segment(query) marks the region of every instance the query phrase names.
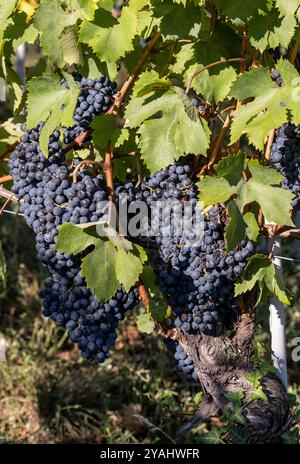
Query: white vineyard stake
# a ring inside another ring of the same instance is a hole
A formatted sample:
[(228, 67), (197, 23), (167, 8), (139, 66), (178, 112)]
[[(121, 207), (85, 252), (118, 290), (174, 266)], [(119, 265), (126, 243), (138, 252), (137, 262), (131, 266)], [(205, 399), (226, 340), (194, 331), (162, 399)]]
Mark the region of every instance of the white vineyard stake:
[(16, 65), (17, 73), (23, 85), (24, 83), (25, 85), (25, 44), (21, 44), (17, 49), (16, 54)]
[[(285, 309), (284, 304), (280, 302), (274, 294), (270, 300), (269, 310), (270, 314), (269, 318), (271, 337), (272, 360), (274, 365), (278, 370), (278, 374), (282, 382), (287, 389), (288, 385), (287, 370), (286, 345), (285, 328)], [(273, 262), (280, 278), (282, 278), (282, 263), (280, 258), (278, 258), (281, 254), (281, 242), (280, 238), (275, 238), (272, 247), (273, 255), (278, 256), (273, 258)]]

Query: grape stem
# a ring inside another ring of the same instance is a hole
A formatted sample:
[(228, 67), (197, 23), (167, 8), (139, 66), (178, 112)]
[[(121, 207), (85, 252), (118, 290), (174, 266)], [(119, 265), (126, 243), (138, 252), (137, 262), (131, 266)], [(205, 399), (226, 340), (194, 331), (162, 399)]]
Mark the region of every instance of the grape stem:
[(121, 89), (117, 94), (114, 103), (108, 111), (107, 114), (112, 114), (116, 115), (118, 112), (127, 94), (131, 89), (134, 83), (138, 77), (142, 69), (144, 64), (157, 43), (160, 39), (161, 35), (160, 31), (156, 31), (153, 36), (149, 43), (145, 49), (136, 66), (129, 77), (126, 81)]
[(219, 152), (223, 141), (227, 131), (230, 125), (232, 117), (230, 112), (230, 114), (228, 114), (226, 118), (222, 128), (219, 134), (213, 149), (211, 156), (210, 155), (208, 164), (205, 164), (200, 172), (200, 176), (204, 175), (209, 171), (216, 161), (217, 161)]
[(2, 197), (11, 201), (15, 203), (19, 203), (19, 201), (17, 197), (10, 191), (6, 189), (0, 185), (0, 197)]
[(91, 160), (90, 160), (86, 159), (88, 160), (83, 160), (78, 164), (74, 170), (70, 175), (71, 178), (72, 176), (73, 183), (77, 183), (77, 176), (79, 171), (86, 165), (98, 165), (96, 166), (103, 168), (101, 169), (105, 169), (105, 164)]
[(149, 306), (150, 300), (149, 294), (146, 288), (140, 279), (137, 283), (137, 286), (140, 298), (146, 308), (150, 307)]
[(0, 184), (2, 184), (8, 182), (12, 180), (12, 176), (8, 175), (1, 177), (0, 178)]
[(275, 135), (275, 129), (271, 129), (268, 134), (268, 138), (265, 155), (265, 165), (269, 165), (270, 160), (271, 150)]
[(220, 60), (209, 64), (201, 69), (193, 73), (190, 78), (186, 89), (186, 93), (187, 95), (190, 90), (193, 79), (202, 73), (206, 70), (211, 68), (215, 66), (231, 62), (243, 62), (247, 61), (243, 58), (230, 58), (228, 59)]

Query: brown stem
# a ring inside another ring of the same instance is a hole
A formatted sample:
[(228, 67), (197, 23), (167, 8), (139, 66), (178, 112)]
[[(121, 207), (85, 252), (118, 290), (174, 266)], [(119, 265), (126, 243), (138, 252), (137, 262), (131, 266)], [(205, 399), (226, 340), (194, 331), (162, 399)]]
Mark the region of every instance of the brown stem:
[(156, 31), (153, 36), (149, 43), (145, 49), (136, 66), (127, 80), (124, 84), (122, 88), (118, 93), (116, 97), (115, 101), (111, 108), (108, 110), (107, 114), (117, 114), (127, 94), (132, 87), (135, 81), (138, 77), (147, 59), (157, 43), (160, 39), (161, 35), (160, 31)]
[(10, 191), (6, 189), (0, 185), (0, 197), (2, 197), (6, 199), (10, 199), (8, 200), (11, 201), (15, 203), (19, 203), (19, 199)]
[(91, 135), (92, 131), (90, 128), (90, 130), (82, 132), (68, 145), (64, 148), (64, 152), (65, 154), (72, 150), (75, 147), (82, 147), (87, 138)]
[(208, 171), (214, 164), (217, 158), (223, 141), (227, 131), (230, 126), (231, 120), (231, 114), (228, 114), (226, 118), (222, 128), (219, 134), (217, 141), (215, 145), (207, 167)]
[(109, 199), (112, 203), (113, 202), (115, 201), (115, 197), (113, 180), (112, 163), (112, 156), (111, 141), (109, 141), (107, 145), (105, 157), (105, 168), (106, 182), (109, 194)]
[(12, 180), (12, 176), (8, 175), (1, 177), (0, 178), (0, 184), (2, 184), (8, 182)]
[(11, 198), (7, 198), (0, 210), (0, 217), (3, 211), (11, 200), (11, 199), (14, 195), (13, 193), (11, 194), (12, 196)]
[(144, 304), (146, 308), (148, 308), (150, 301), (150, 299), (148, 291), (140, 279), (137, 284), (137, 286), (139, 294), (141, 300)]
[(231, 59), (226, 59), (217, 61), (209, 64), (200, 70), (197, 71), (192, 74), (188, 82), (187, 89), (186, 87), (186, 92), (187, 94), (190, 90), (193, 79), (206, 70), (211, 68), (217, 65), (219, 65), (231, 62), (242, 62), (246, 60), (243, 58), (229, 58)]
[(102, 168), (103, 170), (106, 167), (104, 163), (102, 163), (86, 159), (88, 160), (83, 160), (78, 164), (74, 170), (70, 175), (72, 178), (73, 183), (77, 183), (77, 176), (79, 171), (86, 165), (95, 165)]
[(270, 160), (271, 150), (275, 135), (275, 129), (271, 129), (268, 134), (268, 138), (265, 155), (265, 165), (269, 165)]

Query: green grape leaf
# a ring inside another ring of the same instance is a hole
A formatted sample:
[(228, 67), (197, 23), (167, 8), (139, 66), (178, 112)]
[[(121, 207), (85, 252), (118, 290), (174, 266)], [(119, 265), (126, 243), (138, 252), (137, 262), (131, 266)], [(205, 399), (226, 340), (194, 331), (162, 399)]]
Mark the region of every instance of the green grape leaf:
[(92, 245), (96, 245), (99, 240), (93, 233), (92, 229), (82, 228), (70, 223), (65, 223), (57, 229), (59, 233), (56, 242), (56, 248), (59, 252), (64, 253), (73, 254), (75, 255), (83, 251), (87, 248)]
[(0, 240), (0, 292), (1, 292), (5, 289), (6, 285), (6, 264), (4, 255), (1, 242)]
[(34, 78), (29, 81), (27, 86), (28, 90), (27, 108), (28, 112), (27, 119), (27, 124), (29, 128), (35, 127), (42, 120), (46, 122), (41, 132), (40, 139), (41, 150), (47, 155), (48, 153), (48, 144), (49, 138), (55, 129), (64, 126), (68, 127), (73, 125), (73, 116), (76, 106), (78, 97), (80, 92), (80, 88), (75, 82), (72, 76), (65, 73), (63, 73), (69, 85), (69, 89), (62, 87), (59, 78), (51, 74), (45, 74), (40, 77)]
[(246, 225), (246, 234), (249, 239), (253, 241), (256, 241), (259, 234), (259, 227), (255, 216), (252, 212), (248, 212), (243, 216), (243, 220)]
[(278, 300), (284, 304), (290, 305), (291, 303), (291, 296), (289, 292), (284, 288), (284, 285), (282, 279), (278, 273), (277, 274), (275, 266), (272, 262), (272, 264), (268, 269), (264, 278), (264, 283), (266, 286), (271, 295), (273, 295), (277, 296)]
[(124, 288), (128, 292), (133, 285), (137, 282), (139, 277), (143, 270), (143, 264), (140, 258), (136, 256), (131, 252), (127, 252), (123, 249), (119, 248), (117, 252), (116, 261), (116, 276), (120, 284), (123, 284)]
[(146, 3), (142, 0), (139, 5), (138, 2), (130, 2), (130, 5), (123, 9), (122, 14), (118, 21), (112, 17), (111, 13), (101, 8), (97, 9), (93, 22), (83, 21), (80, 30), (80, 40), (90, 46), (96, 54), (99, 59), (107, 64), (110, 77), (114, 80), (117, 70), (116, 62), (128, 52), (133, 50), (133, 40), (139, 29), (138, 12)]
[(102, 303), (107, 301), (117, 292), (120, 287), (120, 284), (116, 276), (116, 265), (117, 251), (115, 245), (109, 240), (98, 240), (94, 250), (82, 259), (81, 274), (86, 280), (87, 287), (92, 290), (98, 300)]
[(65, 64), (64, 61), (63, 50), (62, 50), (60, 37), (61, 37), (65, 28), (75, 25), (78, 18), (76, 10), (72, 12), (68, 11), (65, 11), (58, 0), (51, 0), (51, 3), (47, 0), (42, 0), (34, 16), (34, 25), (41, 35), (41, 45), (45, 53), (56, 66), (61, 67)]
[[(138, 131), (140, 135), (140, 140), (141, 156), (149, 170), (153, 172), (165, 167), (184, 154), (192, 153), (199, 154), (205, 154), (208, 147), (209, 137), (209, 130), (206, 122), (197, 115), (196, 121), (190, 118), (180, 97), (172, 92), (167, 92), (162, 96), (145, 104), (146, 96), (131, 100), (127, 107), (126, 114), (126, 126), (132, 128), (141, 126)], [(160, 115), (162, 117), (150, 117)]]
[[(92, 21), (94, 17), (97, 6), (96, 2), (93, 0), (67, 0), (67, 5), (68, 3), (69, 10), (73, 10), (77, 12), (78, 17), (85, 20)], [(102, 0), (101, 3), (103, 3)]]
[(228, 16), (233, 19), (238, 19), (244, 21), (251, 17), (257, 10), (261, 10), (265, 9), (266, 5), (266, 0), (253, 0), (249, 1), (239, 0), (215, 0), (214, 2), (218, 9), (221, 14)]
[(86, 228), (79, 227), (74, 224), (67, 222), (58, 228), (58, 235), (56, 241), (56, 249), (61, 253), (69, 253), (72, 255), (76, 255), (80, 253), (90, 246), (95, 245), (100, 240), (93, 233), (90, 229)]
[(234, 118), (231, 130), (231, 144), (239, 139), (242, 134), (247, 134), (249, 140), (258, 150), (263, 150), (266, 136), (271, 129), (278, 127), (290, 119), (296, 124), (300, 124), (299, 89), (299, 77), (297, 72), (293, 65), (286, 60), (280, 60), (276, 66), (281, 75), (283, 82), (282, 87), (278, 87), (271, 79), (268, 85), (266, 82), (266, 73), (269, 73), (268, 69), (261, 70), (257, 68), (242, 74), (235, 82), (231, 90), (231, 96), (238, 98), (242, 97), (247, 98), (255, 97), (254, 100), (243, 105), (234, 112)]
[(227, 248), (227, 252), (237, 247), (240, 243), (245, 237), (246, 233), (246, 225), (239, 209), (234, 201), (230, 201), (228, 204), (228, 211), (230, 218), (229, 224), (226, 228), (225, 235)]
[(19, 46), (26, 43), (29, 44), (34, 44), (38, 37), (39, 33), (37, 29), (35, 28), (33, 23), (31, 23), (24, 31), (24, 33), (19, 37), (14, 40), (13, 41), (13, 48), (15, 52)]
[(125, 128), (121, 129), (117, 127), (117, 118), (112, 115), (101, 115), (95, 118), (91, 125), (93, 131), (92, 136), (95, 146), (102, 149), (106, 149), (108, 141), (111, 141), (112, 148), (117, 148), (124, 144), (129, 138), (130, 134), (129, 130)]
[(297, 11), (295, 10), (299, 10), (299, 0), (275, 0), (276, 7), (277, 7), (283, 17), (284, 16), (292, 15)]
[(218, 164), (214, 166), (215, 170), (219, 177), (223, 177), (228, 181), (230, 185), (237, 185), (241, 179), (245, 168), (245, 155), (240, 152), (239, 154), (226, 157), (220, 160)]
[(225, 178), (221, 177), (216, 177), (208, 176), (204, 178), (204, 179), (197, 183), (200, 193), (198, 199), (203, 202), (205, 206), (213, 205), (213, 204), (225, 202), (229, 199), (236, 193), (236, 189), (232, 186), (229, 183)]
[(162, 2), (158, 0), (152, 0), (151, 3), (154, 9), (153, 16), (160, 19), (160, 28), (163, 35), (166, 39), (186, 39), (190, 37), (197, 38), (201, 29), (202, 9), (195, 5), (189, 4), (189, 8), (185, 8), (184, 5), (176, 5), (170, 0), (165, 0)]
[(154, 321), (151, 320), (148, 314), (141, 314), (139, 315), (138, 315), (136, 320), (139, 331), (143, 333), (150, 334), (154, 331), (155, 325)]
[(64, 63), (71, 65), (83, 65), (83, 58), (81, 48), (79, 44), (78, 33), (77, 27), (73, 25), (66, 27), (62, 32), (59, 37), (62, 54)]
[(248, 163), (248, 167), (250, 171), (252, 176), (255, 180), (257, 182), (267, 185), (280, 185), (283, 179), (283, 178), (282, 174), (275, 169), (268, 166), (263, 166), (259, 164), (258, 160), (249, 160)]
[(235, 296), (237, 296), (253, 289), (256, 283), (258, 283), (263, 280), (269, 268), (272, 264), (268, 258), (268, 257), (262, 254), (255, 254), (249, 258), (249, 259), (242, 275), (235, 284)]
[(1, 124), (0, 131), (0, 155), (5, 152), (8, 148), (13, 146), (19, 139), (23, 133), (20, 128), (20, 125), (15, 123), (16, 122), (12, 119), (8, 119), (8, 120)]
[[(228, 66), (217, 74), (210, 75), (207, 69), (193, 80), (192, 85), (197, 94), (205, 95), (206, 99), (213, 104), (219, 103), (225, 99), (228, 95), (232, 85), (235, 80), (237, 76), (236, 72), (232, 66)], [(194, 65), (194, 69), (200, 70), (204, 66)], [(188, 73), (192, 74), (192, 68), (190, 68)]]
[(172, 83), (168, 78), (160, 77), (156, 71), (153, 70), (142, 73), (140, 76), (134, 87), (133, 98), (137, 97), (141, 97), (148, 94), (152, 92), (157, 92), (161, 91), (164, 92), (168, 90), (172, 87)]
[[(238, 189), (238, 196), (237, 203), (241, 211), (247, 205), (255, 202), (259, 204), (266, 221), (278, 224), (283, 224), (291, 226), (295, 226), (294, 225), (289, 214), (291, 202), (294, 196), (293, 194), (288, 191), (278, 187), (273, 187), (260, 182), (253, 177), (247, 182), (242, 184)], [(277, 208), (273, 208), (275, 204)]]
[(296, 20), (293, 14), (290, 14), (281, 18), (279, 13), (275, 8), (271, 11), (267, 12), (258, 11), (249, 22), (250, 40), (251, 45), (258, 49), (261, 53), (267, 48), (274, 48), (280, 44), (282, 47), (288, 47), (294, 35), (297, 24)]
[(2, 55), (3, 43), (4, 43), (3, 39), (5, 31), (7, 27), (7, 26), (12, 23), (8, 20), (11, 15), (14, 11), (18, 3), (18, 0), (0, 0), (0, 56)]

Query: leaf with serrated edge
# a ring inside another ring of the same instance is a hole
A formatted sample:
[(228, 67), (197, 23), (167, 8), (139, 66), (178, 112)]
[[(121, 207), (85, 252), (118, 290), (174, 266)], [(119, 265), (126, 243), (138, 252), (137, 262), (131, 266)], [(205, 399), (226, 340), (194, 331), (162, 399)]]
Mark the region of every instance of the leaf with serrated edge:
[[(247, 134), (250, 142), (258, 149), (263, 150), (266, 136), (271, 129), (278, 127), (289, 120), (289, 112), (292, 114), (291, 121), (298, 125), (300, 122), (300, 108), (296, 94), (298, 90), (299, 78), (297, 71), (288, 60), (281, 60), (275, 65), (281, 75), (283, 82), (282, 87), (277, 87), (275, 83), (271, 79), (267, 85), (266, 76), (267, 69), (264, 71), (252, 70), (243, 74), (238, 78), (231, 91), (231, 95), (237, 98), (241, 96), (245, 98), (256, 97), (254, 100), (242, 106), (235, 111), (231, 131), (231, 144), (240, 138), (242, 134)], [(249, 80), (252, 82), (250, 86)], [(244, 84), (248, 83), (248, 87)]]
[(77, 254), (83, 251), (91, 245), (95, 245), (100, 239), (89, 233), (87, 229), (84, 229), (70, 223), (66, 223), (61, 226), (58, 229), (59, 234), (56, 240), (56, 248), (59, 252), (64, 253), (73, 254)]
[(16, 0), (4, 0), (0, 5), (0, 57), (2, 53), (3, 39), (4, 32), (6, 28), (10, 23), (9, 23), (8, 19), (10, 16), (14, 11), (17, 5), (18, 1)]
[(143, 265), (140, 259), (131, 252), (127, 252), (120, 247), (117, 252), (116, 261), (116, 276), (118, 280), (124, 287), (127, 292), (129, 291), (132, 286), (136, 283), (143, 269)]
[(278, 9), (282, 15), (283, 16), (294, 14), (299, 7), (299, 0), (275, 0), (276, 5)]
[(122, 57), (128, 52), (133, 50), (133, 40), (138, 30), (138, 21), (137, 12), (129, 7), (123, 9), (120, 21), (116, 21), (109, 12), (101, 8), (97, 9), (93, 22), (83, 21), (80, 31), (80, 40), (90, 46), (96, 54), (100, 60), (105, 62), (109, 65), (110, 77), (114, 78), (117, 70), (116, 61)]
[[(291, 226), (294, 226), (289, 214), (291, 202), (294, 197), (294, 195), (288, 191), (278, 187), (274, 187), (258, 182), (253, 178), (239, 187), (237, 192), (238, 194), (237, 203), (241, 211), (246, 205), (256, 202), (260, 205), (263, 215), (268, 222), (273, 222), (276, 224), (283, 224)], [(273, 208), (275, 204), (277, 208)]]
[(130, 134), (128, 129), (121, 129), (117, 127), (116, 117), (112, 115), (102, 115), (96, 118), (95, 118), (91, 125), (92, 129), (94, 129), (92, 135), (94, 143), (97, 147), (106, 148), (108, 142), (110, 139), (112, 148), (118, 147), (124, 143), (128, 139)]
[(284, 288), (284, 285), (282, 280), (276, 271), (275, 265), (272, 263), (273, 264), (269, 267), (264, 279), (265, 284), (271, 294), (275, 294), (281, 303), (289, 305), (291, 303), (290, 296)]
[(42, 120), (46, 122), (40, 134), (40, 144), (43, 151), (46, 155), (48, 152), (48, 142), (50, 134), (57, 128), (64, 126), (68, 127), (73, 125), (73, 116), (76, 106), (78, 97), (80, 92), (80, 88), (75, 82), (72, 76), (66, 73), (62, 73), (68, 82), (70, 88), (66, 89), (62, 87), (59, 78), (52, 74), (45, 74), (40, 77), (34, 78), (29, 81), (27, 85), (28, 92), (27, 107), (27, 126), (30, 128), (34, 127)]
[[(131, 100), (127, 108), (126, 115), (127, 122), (126, 125), (133, 128), (142, 125), (139, 129), (140, 139), (141, 156), (150, 171), (155, 172), (165, 167), (184, 154), (192, 153), (205, 155), (208, 147), (209, 131), (206, 121), (199, 117), (196, 121), (191, 120), (185, 109), (183, 102), (179, 97), (172, 92), (168, 92), (163, 96), (145, 104), (146, 98), (142, 97)], [(148, 118), (160, 112), (162, 113), (162, 117), (149, 120)]]
[(103, 303), (113, 297), (120, 287), (120, 284), (117, 279), (115, 270), (116, 264), (117, 251), (113, 243), (108, 240), (98, 240), (94, 250), (82, 259), (81, 274), (86, 280), (87, 287), (91, 289), (99, 301)]
[(51, 3), (47, 0), (42, 0), (34, 16), (34, 24), (36, 28), (41, 34), (41, 45), (45, 53), (54, 64), (60, 67), (64, 65), (63, 55), (59, 38), (65, 28), (74, 25), (76, 22), (78, 17), (76, 11), (70, 12), (63, 10), (58, 0), (51, 0)]
[(226, 157), (220, 160), (218, 164), (214, 167), (219, 177), (223, 177), (232, 185), (237, 185), (240, 180), (241, 180), (242, 176), (245, 166), (245, 156), (243, 153), (239, 153), (239, 154)]
[(259, 164), (258, 160), (251, 160), (249, 161), (248, 162), (248, 167), (250, 171), (252, 176), (257, 182), (262, 183), (268, 185), (280, 185), (284, 177), (275, 169), (268, 166), (263, 166)]
[(141, 314), (140, 316), (139, 314), (136, 320), (138, 329), (143, 333), (150, 334), (153, 332), (155, 327), (155, 323), (149, 318), (148, 314)]
[(267, 256), (261, 254), (257, 254), (249, 258), (248, 262), (242, 275), (235, 284), (235, 296), (237, 296), (253, 289), (256, 283), (262, 281), (268, 269), (271, 265), (271, 263)]
[(230, 185), (225, 178), (219, 177), (221, 178), (208, 176), (204, 178), (204, 179), (197, 183), (197, 185), (200, 191), (199, 198), (204, 204), (206, 206), (212, 205), (218, 203), (224, 202), (230, 199), (232, 195), (236, 193), (235, 188)]

